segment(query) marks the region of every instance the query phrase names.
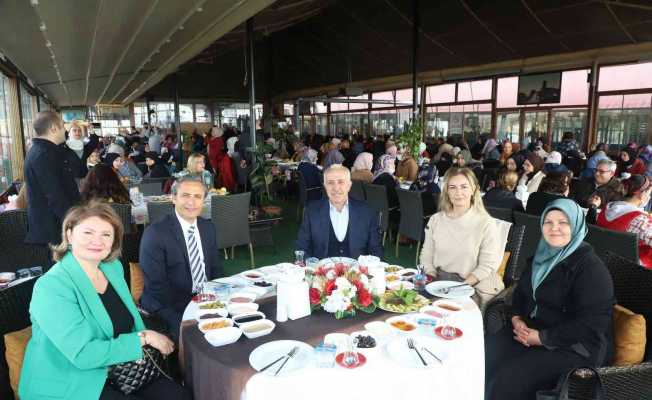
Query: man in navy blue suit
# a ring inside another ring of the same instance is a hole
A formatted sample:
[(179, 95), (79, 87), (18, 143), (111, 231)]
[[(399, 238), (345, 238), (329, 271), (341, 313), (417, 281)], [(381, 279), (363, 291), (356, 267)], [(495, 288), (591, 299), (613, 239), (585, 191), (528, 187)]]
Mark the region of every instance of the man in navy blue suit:
[(188, 175), (177, 180), (172, 187), (172, 198), (176, 212), (149, 226), (145, 229), (141, 243), (139, 260), (144, 276), (144, 289), (140, 300), (142, 308), (164, 320), (173, 336), (177, 341), (181, 321), (184, 309), (191, 300), (193, 294), (198, 292), (205, 281), (214, 279), (222, 275), (222, 268), (217, 245), (217, 236), (213, 224), (199, 217), (208, 191), (200, 176)]
[(382, 258), (383, 252), (380, 240), (378, 215), (364, 202), (348, 197), (351, 186), (350, 170), (337, 163), (328, 168), (324, 173), (324, 184), (328, 198), (309, 202), (306, 206), (296, 245), (297, 250), (303, 250), (306, 257), (324, 258), (329, 257), (347, 257), (356, 258), (361, 255), (374, 255)]

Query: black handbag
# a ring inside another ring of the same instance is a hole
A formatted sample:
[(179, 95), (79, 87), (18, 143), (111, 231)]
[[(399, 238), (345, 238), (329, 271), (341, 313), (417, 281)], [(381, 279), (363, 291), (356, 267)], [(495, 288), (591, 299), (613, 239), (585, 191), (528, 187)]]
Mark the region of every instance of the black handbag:
[(583, 376), (590, 374), (590, 385), (592, 393), (590, 399), (597, 400), (606, 400), (606, 395), (603, 381), (599, 374), (594, 368), (586, 367), (573, 369), (561, 377), (555, 389), (551, 390), (541, 390), (537, 392), (536, 400), (572, 400), (569, 394), (569, 385), (570, 379), (573, 374), (577, 373)]
[(142, 347), (143, 357), (137, 360), (122, 363), (111, 366), (108, 371), (108, 380), (111, 385), (126, 395), (133, 393), (162, 375), (171, 380), (171, 378), (163, 371), (161, 367), (164, 361), (164, 357), (160, 351), (150, 346), (146, 346)]

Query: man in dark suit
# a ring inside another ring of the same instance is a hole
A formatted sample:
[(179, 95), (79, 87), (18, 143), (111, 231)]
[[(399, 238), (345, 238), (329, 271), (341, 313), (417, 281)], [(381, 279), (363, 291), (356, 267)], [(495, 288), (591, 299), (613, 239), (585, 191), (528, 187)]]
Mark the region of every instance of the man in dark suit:
[(178, 341), (179, 329), (184, 309), (191, 300), (193, 294), (199, 292), (203, 283), (216, 278), (222, 275), (222, 267), (217, 245), (217, 235), (212, 223), (198, 217), (201, 213), (207, 189), (200, 177), (190, 175), (178, 179), (172, 186), (172, 197), (175, 208), (175, 215), (169, 215), (147, 227), (144, 232), (141, 243), (139, 260), (144, 276), (144, 288), (140, 301), (143, 308), (147, 311), (158, 316), (165, 321), (174, 339)]
[(27, 209), (29, 228), (25, 239), (27, 243), (43, 246), (61, 243), (61, 225), (64, 217), (68, 210), (80, 200), (80, 196), (77, 184), (74, 179), (75, 174), (65, 154), (65, 150), (60, 146), (65, 140), (64, 124), (58, 114), (52, 111), (39, 112), (33, 124), (37, 136), (32, 139), (32, 145), (25, 159), (24, 172), (28, 203)]
[(356, 258), (361, 255), (374, 255), (382, 258), (383, 252), (380, 240), (378, 215), (364, 202), (353, 199), (348, 196), (351, 186), (350, 171), (341, 165), (334, 164), (324, 172), (324, 184), (328, 198), (309, 202), (304, 211), (304, 216), (297, 240), (296, 249), (305, 251), (305, 256), (321, 258), (338, 256)]

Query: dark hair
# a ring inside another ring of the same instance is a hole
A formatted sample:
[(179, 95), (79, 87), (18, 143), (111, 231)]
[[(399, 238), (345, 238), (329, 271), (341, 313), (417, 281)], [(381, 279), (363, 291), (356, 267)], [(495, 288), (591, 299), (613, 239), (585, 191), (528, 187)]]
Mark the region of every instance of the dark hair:
[(83, 202), (87, 202), (96, 199), (111, 201), (122, 204), (130, 204), (130, 199), (129, 192), (122, 182), (111, 166), (103, 164), (98, 164), (89, 171), (81, 186), (80, 194)]
[(550, 172), (542, 179), (537, 191), (542, 192), (553, 194), (565, 195), (569, 188), (571, 177), (568, 172)]
[(574, 139), (574, 135), (572, 131), (566, 131), (563, 133), (562, 140), (567, 140)]
[(622, 181), (624, 188), (625, 197), (629, 199), (640, 193), (645, 191), (649, 189), (651, 184), (650, 178), (645, 175), (634, 174), (629, 178)]
[(58, 124), (63, 124), (63, 123), (60, 117), (56, 112), (52, 111), (42, 111), (37, 114), (35, 119), (33, 123), (33, 126), (37, 136), (43, 136), (47, 134), (50, 129), (54, 126)]

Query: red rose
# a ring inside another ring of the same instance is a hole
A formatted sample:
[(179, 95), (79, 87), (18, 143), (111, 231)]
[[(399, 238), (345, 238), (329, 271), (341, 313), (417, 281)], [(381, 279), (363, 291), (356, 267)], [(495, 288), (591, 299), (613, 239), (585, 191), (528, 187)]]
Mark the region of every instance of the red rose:
[(347, 268), (345, 264), (341, 263), (337, 263), (336, 265), (335, 263), (335, 272), (336, 276), (343, 276), (346, 272)]
[(359, 280), (355, 280), (357, 281), (353, 281), (352, 283), (356, 288), (359, 293), (362, 290), (364, 290), (364, 286), (362, 282)]
[(319, 290), (315, 288), (310, 288), (309, 291), (310, 304), (313, 305), (319, 304), (321, 301), (321, 294)]
[(366, 275), (368, 275), (369, 274), (368, 269), (368, 267), (366, 266), (360, 266), (359, 269), (360, 273)]
[(335, 280), (330, 280), (326, 282), (326, 283), (324, 291), (327, 296), (329, 296), (333, 293), (332, 292), (336, 287)]
[(358, 302), (361, 306), (365, 307), (369, 306), (372, 302), (372, 297), (371, 293), (367, 290), (363, 289), (358, 291), (357, 295), (358, 299)]

